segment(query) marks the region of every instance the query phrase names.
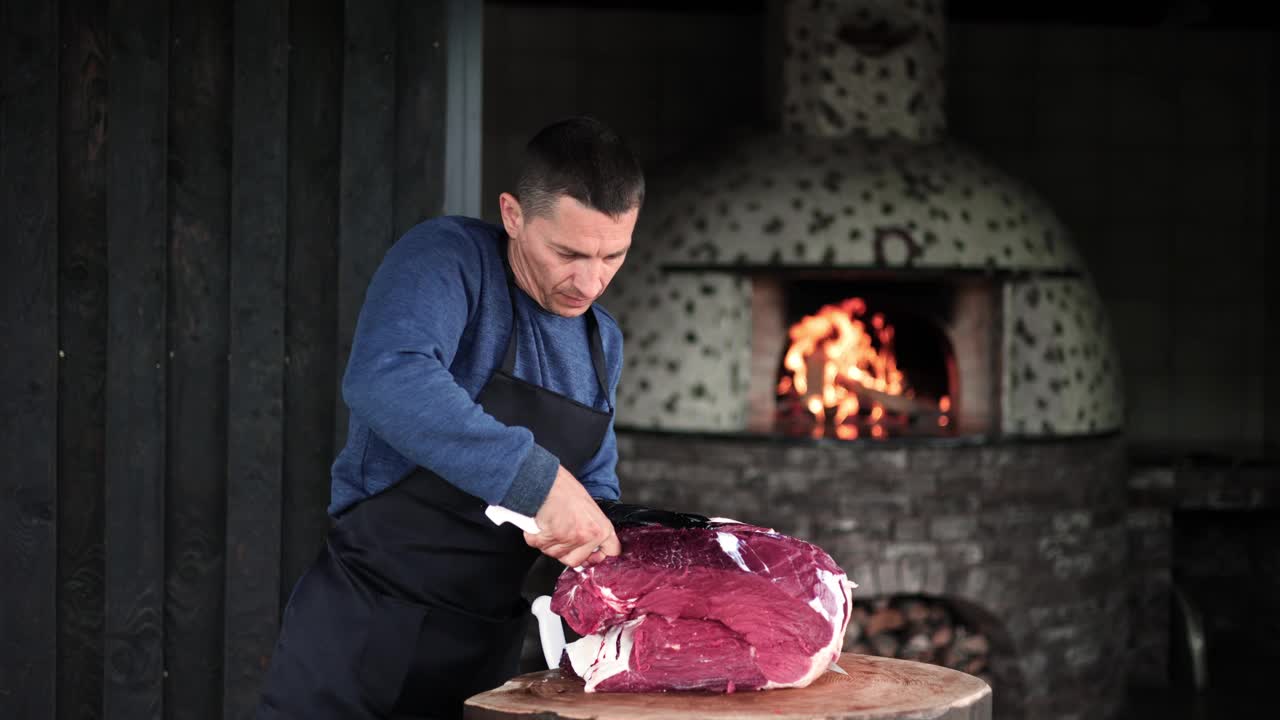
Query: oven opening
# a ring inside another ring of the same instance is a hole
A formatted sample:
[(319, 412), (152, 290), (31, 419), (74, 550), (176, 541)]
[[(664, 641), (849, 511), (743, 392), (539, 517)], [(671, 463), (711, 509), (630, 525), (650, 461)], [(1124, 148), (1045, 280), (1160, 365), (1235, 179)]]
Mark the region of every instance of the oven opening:
[(940, 437), (991, 432), (995, 415), (992, 365), (996, 357), (997, 297), (993, 284), (969, 277), (903, 278), (868, 272), (788, 273), (753, 277), (753, 337), (751, 423), (754, 430), (792, 437), (833, 438), (844, 440), (875, 440), (903, 437)]

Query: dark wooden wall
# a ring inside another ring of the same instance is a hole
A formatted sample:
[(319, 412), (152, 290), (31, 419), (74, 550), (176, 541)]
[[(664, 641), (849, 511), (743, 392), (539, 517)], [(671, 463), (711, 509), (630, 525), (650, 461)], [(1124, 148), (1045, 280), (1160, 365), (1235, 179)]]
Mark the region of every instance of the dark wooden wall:
[(328, 524), (329, 467), (346, 425), (337, 387), (365, 286), (387, 247), (409, 226), (442, 210), (446, 21), (445, 0), (110, 0), (0, 0), (0, 172), (1, 416), (0, 561), (0, 718), (244, 718), (251, 714), (289, 590), (315, 554)]
[(1266, 328), (1263, 349), (1267, 363), (1268, 373), (1264, 382), (1267, 412), (1265, 418), (1266, 456), (1269, 461), (1280, 462), (1280, 132), (1276, 131), (1280, 110), (1280, 30), (1271, 30), (1271, 67), (1275, 69), (1271, 77), (1268, 112), (1272, 122), (1272, 132), (1270, 136), (1266, 202), (1268, 207), (1264, 256), (1266, 272), (1264, 319)]

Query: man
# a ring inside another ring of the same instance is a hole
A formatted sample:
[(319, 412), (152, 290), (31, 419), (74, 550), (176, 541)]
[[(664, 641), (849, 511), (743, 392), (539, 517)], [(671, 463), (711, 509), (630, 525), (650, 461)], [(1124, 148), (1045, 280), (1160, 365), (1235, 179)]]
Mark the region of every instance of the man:
[[(623, 141), (599, 121), (575, 117), (544, 128), (528, 144), (516, 193), (499, 196), (502, 228), (460, 216), (435, 219), (414, 227), (392, 247), (369, 285), (342, 388), (350, 413), (348, 441), (333, 465), (331, 514), (336, 519), (320, 557), (298, 583), (287, 607), (258, 715), (263, 718), (459, 717), (466, 697), (501, 684), (516, 672), (528, 612), (518, 591), (539, 551), (569, 566), (597, 563), (621, 551), (613, 526), (594, 500), (619, 498), (612, 413), (622, 362), (622, 336), (613, 318), (594, 304), (624, 261), (644, 194), (643, 172)], [(485, 518), (489, 504), (534, 517), (540, 530), (535, 536)]]

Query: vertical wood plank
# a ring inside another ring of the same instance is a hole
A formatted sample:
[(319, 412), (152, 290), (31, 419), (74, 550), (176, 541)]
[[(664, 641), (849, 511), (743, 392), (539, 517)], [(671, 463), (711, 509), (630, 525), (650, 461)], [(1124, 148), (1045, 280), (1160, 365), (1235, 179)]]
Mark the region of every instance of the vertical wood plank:
[(444, 201), (445, 103), (447, 58), (446, 37), (446, 0), (400, 0), (398, 23), (396, 121), (395, 225), (392, 232), (397, 238), (418, 222), (442, 214)]
[(3, 593), (5, 609), (0, 615), (0, 697), (7, 716), (43, 720), (55, 715), (57, 428), (57, 218), (58, 32), (56, 4), (8, 2), (0, 6), (0, 38), (4, 46), (0, 72), (0, 226), (4, 235), (0, 256), (4, 313), (0, 313), (0, 336), (5, 340), (0, 362), (0, 417), (5, 418), (5, 432), (0, 433), (0, 457), (4, 457), (6, 480), (0, 498), (0, 577), (8, 581)]
[(342, 0), (318, 0), (292, 4), (290, 21), (289, 122), (289, 182), (286, 346), (284, 468), (284, 524), (281, 605), (285, 603), (295, 582), (315, 558), (328, 526), (329, 472), (333, 460), (334, 392), (337, 299), (333, 289), (336, 283), (338, 218), (338, 164), (342, 87)]
[(188, 0), (172, 18), (170, 52), (169, 137), (169, 301), (168, 322), (171, 355), (168, 376), (166, 534), (165, 658), (164, 698), (167, 717), (176, 720), (210, 719), (221, 717), (227, 436), (228, 268), (230, 194), (231, 48), (231, 7), (216, 0)]
[(165, 329), (167, 210), (166, 183), (168, 3), (158, 0), (113, 0), (110, 4), (111, 62), (108, 115), (111, 119), (107, 172), (107, 217), (109, 274), (104, 532), (105, 570), (104, 715), (113, 718), (158, 718), (162, 717), (164, 536), (164, 435), (166, 342)]
[(447, 33), (448, 37), (446, 83), (446, 143), (444, 201), (446, 212), (477, 217), (481, 214), (481, 186), (483, 119), (483, 26), (484, 4), (461, 0), (447, 0)]
[[(353, 332), (367, 286), (380, 261), (393, 241), (395, 160), (396, 20), (397, 0), (346, 0), (340, 174), (338, 300), (338, 339), (337, 372), (339, 384), (350, 352)], [(340, 449), (346, 441), (348, 411), (338, 392), (335, 407), (335, 440)]]
[(1280, 219), (1280, 132), (1276, 129), (1280, 121), (1280, 30), (1270, 32), (1270, 61), (1268, 71), (1268, 97), (1266, 127), (1271, 128), (1268, 139), (1267, 189), (1264, 196), (1268, 209), (1264, 255), (1266, 271), (1264, 283), (1265, 300), (1262, 325), (1266, 328), (1264, 341), (1264, 367), (1270, 368), (1265, 380), (1264, 431), (1265, 454), (1271, 461), (1280, 460), (1280, 376), (1276, 369), (1280, 364), (1280, 274)]
[(224, 718), (250, 718), (260, 695), (262, 678), (277, 634), (281, 552), (282, 445), (287, 163), (288, 3), (239, 0), (234, 7), (232, 158), (228, 411), (224, 696)]
[(102, 717), (104, 592), (103, 515), (108, 284), (107, 280), (106, 189), (107, 32), (105, 3), (95, 0), (68, 0), (63, 3), (60, 20), (62, 40), (59, 163), (59, 346), (64, 352), (59, 376), (58, 591), (58, 717), (65, 720)]

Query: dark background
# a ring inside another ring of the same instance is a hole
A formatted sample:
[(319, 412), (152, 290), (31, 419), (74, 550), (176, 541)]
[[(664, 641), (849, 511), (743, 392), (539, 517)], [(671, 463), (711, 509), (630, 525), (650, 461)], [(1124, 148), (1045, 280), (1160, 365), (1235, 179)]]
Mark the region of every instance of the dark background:
[[(279, 610), (327, 528), (328, 469), (346, 424), (336, 389), (365, 285), (387, 246), (414, 222), (443, 212), (445, 1), (294, 2), (3, 0), (0, 4), (0, 231), (3, 235), (0, 394), (5, 478), (0, 490), (0, 709), (16, 718), (247, 718), (275, 637)], [(951, 134), (1034, 186), (1071, 227), (1110, 311), (1125, 372), (1128, 436), (1136, 464), (1206, 458), (1225, 467), (1271, 467), (1280, 457), (1280, 399), (1276, 236), (1280, 57), (1264, 4), (1171, 1), (1128, 3), (950, 3), (949, 117)], [(483, 214), (491, 219), (520, 144), (550, 119), (576, 111), (596, 113), (632, 139), (656, 183), (663, 165), (729, 126), (772, 126), (773, 15), (766, 3), (487, 3), (484, 35)], [(1178, 537), (1201, 538), (1206, 519), (1197, 515)], [(1211, 579), (1215, 568), (1182, 565)], [(1253, 524), (1245, 535), (1275, 537)]]

